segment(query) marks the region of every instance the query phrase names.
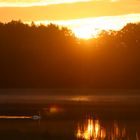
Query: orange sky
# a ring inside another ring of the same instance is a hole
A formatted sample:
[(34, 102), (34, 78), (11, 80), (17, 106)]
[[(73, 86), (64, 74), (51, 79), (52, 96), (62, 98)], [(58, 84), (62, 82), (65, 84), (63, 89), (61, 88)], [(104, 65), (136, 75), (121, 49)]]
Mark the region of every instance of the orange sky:
[[(90, 29), (93, 23), (99, 19), (98, 22), (102, 22), (102, 27), (106, 29), (107, 27), (104, 25), (107, 24), (112, 28), (114, 29), (114, 25), (112, 24), (118, 24), (118, 28), (119, 28), (128, 22), (133, 22), (140, 21), (140, 0), (0, 0), (0, 21), (3, 22), (7, 22), (13, 20), (32, 21), (41, 21), (45, 23), (51, 22), (58, 23), (66, 25), (72, 29), (76, 30), (76, 25), (79, 33), (80, 35), (80, 30), (83, 30), (83, 34), (84, 33), (86, 29), (90, 31)], [(96, 27), (93, 24), (94, 28), (94, 32)], [(84, 21), (84, 25), (84, 27), (82, 22), (80, 21)], [(117, 22), (115, 22), (115, 17), (116, 19)]]

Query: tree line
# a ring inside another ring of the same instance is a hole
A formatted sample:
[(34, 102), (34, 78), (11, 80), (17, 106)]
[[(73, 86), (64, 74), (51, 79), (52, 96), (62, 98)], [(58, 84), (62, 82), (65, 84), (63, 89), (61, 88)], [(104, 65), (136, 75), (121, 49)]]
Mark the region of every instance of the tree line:
[(25, 24), (20, 21), (12, 21), (8, 23), (0, 23), (0, 88), (95, 88), (140, 88), (140, 23), (130, 23), (118, 31), (103, 31), (99, 34), (97, 38), (93, 38), (89, 40), (84, 40), (76, 38), (72, 31), (65, 27), (60, 27), (54, 24), (44, 25), (35, 25), (33, 22), (32, 25)]

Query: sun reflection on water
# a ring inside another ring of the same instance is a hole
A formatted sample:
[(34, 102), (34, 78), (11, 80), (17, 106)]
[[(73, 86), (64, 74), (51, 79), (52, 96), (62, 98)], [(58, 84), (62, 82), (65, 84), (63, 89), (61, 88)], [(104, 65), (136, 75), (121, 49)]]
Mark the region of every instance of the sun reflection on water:
[(105, 133), (105, 129), (102, 129), (100, 125), (99, 120), (93, 120), (92, 118), (88, 118), (90, 119), (87, 119), (85, 123), (80, 125), (78, 125), (77, 134), (77, 138), (80, 139), (90, 140), (92, 139), (105, 138), (106, 134)]
[(78, 124), (76, 132), (77, 139), (82, 140), (107, 140), (105, 139), (114, 140), (121, 140), (126, 138), (126, 128), (124, 127), (120, 127), (117, 122), (114, 122), (112, 126), (110, 127), (106, 127), (106, 128), (102, 126), (100, 121), (95, 119), (95, 120), (91, 118), (89, 118), (85, 120), (84, 123), (82, 123)]

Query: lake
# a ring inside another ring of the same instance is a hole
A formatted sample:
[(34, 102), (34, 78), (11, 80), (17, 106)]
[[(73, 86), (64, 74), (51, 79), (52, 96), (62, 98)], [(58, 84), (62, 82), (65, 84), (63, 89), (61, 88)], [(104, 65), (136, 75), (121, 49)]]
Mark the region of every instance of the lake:
[(139, 91), (133, 90), (68, 90), (18, 90), (1, 90), (0, 93), (0, 140), (10, 140), (8, 139), (16, 140), (47, 140), (45, 139), (54, 140), (114, 140), (140, 140), (140, 96)]

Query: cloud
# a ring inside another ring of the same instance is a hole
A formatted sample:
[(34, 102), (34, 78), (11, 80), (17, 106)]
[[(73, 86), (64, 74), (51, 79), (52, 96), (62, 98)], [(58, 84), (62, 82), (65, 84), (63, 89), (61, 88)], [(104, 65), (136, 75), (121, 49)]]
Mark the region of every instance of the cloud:
[(56, 4), (69, 3), (82, 2), (86, 2), (91, 1), (93, 0), (0, 0), (0, 7), (19, 7), (34, 6), (38, 6), (47, 5)]
[[(135, 14), (140, 13), (140, 7), (139, 9), (140, 1), (140, 0), (121, 0), (118, 2), (111, 2), (111, 0), (92, 0), (88, 2), (88, 0), (83, 0), (85, 1), (79, 2), (82, 0), (32, 0), (27, 2), (27, 0), (0, 0), (0, 21), (3, 22), (14, 20), (30, 21), (45, 20), (64, 20), (75, 19), (93, 17), (112, 16), (122, 15), (127, 14)], [(12, 2), (11, 3), (7, 3), (8, 7), (2, 7), (2, 1), (8, 2)], [(45, 7), (46, 2), (48, 3), (46, 4), (53, 3), (53, 5), (46, 5)], [(39, 5), (37, 4), (43, 5), (44, 3), (44, 6), (32, 6), (35, 5)], [(11, 7), (13, 6), (17, 5), (16, 6), (18, 7)], [(17, 1), (14, 4), (13, 1)], [(27, 3), (25, 4), (21, 4), (25, 2)], [(58, 4), (55, 4), (59, 2), (62, 2)], [(71, 2), (73, 3), (68, 3)]]
[(139, 2), (139, 0), (0, 0), (0, 7), (23, 7), (38, 6), (43, 6), (48, 5), (59, 4), (70, 3), (85, 2), (93, 2), (102, 4), (102, 2), (105, 3), (116, 3), (114, 2), (126, 3), (126, 4), (128, 3)]

